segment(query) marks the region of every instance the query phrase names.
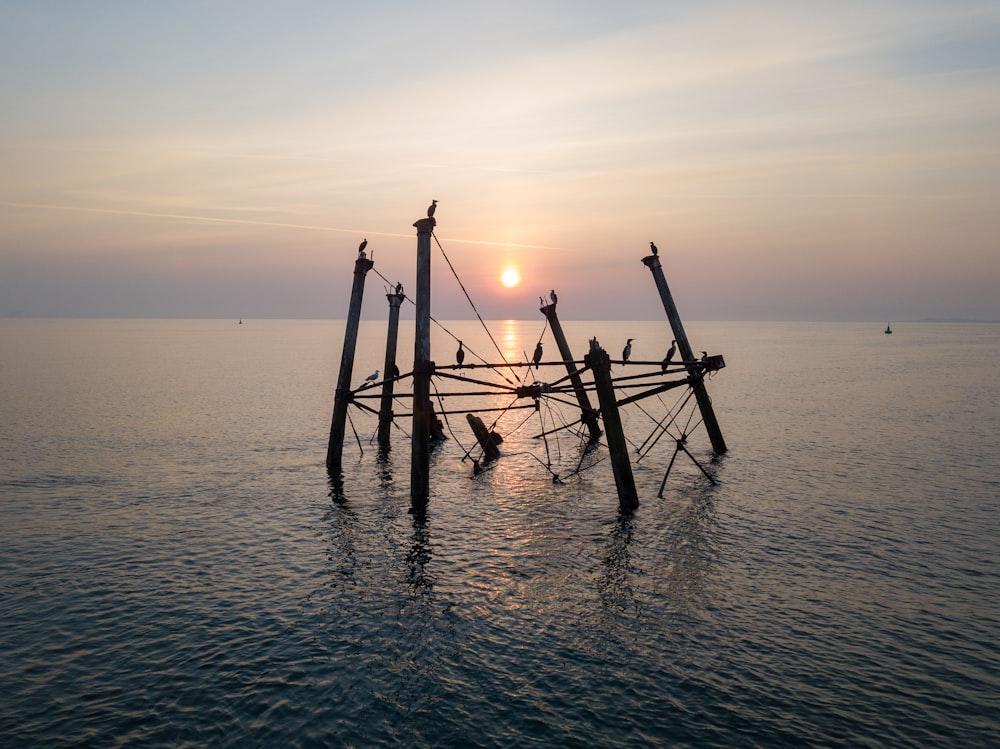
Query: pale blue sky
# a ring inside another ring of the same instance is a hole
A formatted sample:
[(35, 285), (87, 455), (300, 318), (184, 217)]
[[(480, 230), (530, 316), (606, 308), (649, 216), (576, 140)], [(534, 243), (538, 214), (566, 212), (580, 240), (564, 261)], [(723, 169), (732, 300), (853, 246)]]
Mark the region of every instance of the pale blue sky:
[[(655, 239), (685, 319), (905, 320), (925, 317), (1000, 318), (1000, 6), (995, 2), (660, 2), (361, 3), (299, 2), (5, 2), (0, 11), (0, 315), (343, 317), (357, 243), (367, 236), (379, 272), (412, 288), (415, 238), (411, 224), (438, 198), (438, 236), (484, 315), (496, 318), (535, 317), (538, 295), (555, 286), (565, 318), (656, 318), (663, 315), (648, 273), (638, 261)], [(468, 308), (437, 255), (433, 313), (440, 318), (467, 316)], [(380, 280), (370, 275), (365, 316), (385, 316)], [(496, 281), (506, 264), (519, 266), (525, 282), (511, 291)]]

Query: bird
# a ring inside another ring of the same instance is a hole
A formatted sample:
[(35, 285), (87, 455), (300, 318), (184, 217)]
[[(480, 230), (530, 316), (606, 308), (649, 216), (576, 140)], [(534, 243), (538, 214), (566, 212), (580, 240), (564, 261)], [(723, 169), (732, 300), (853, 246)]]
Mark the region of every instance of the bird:
[(543, 353), (543, 348), (542, 343), (543, 342), (539, 341), (536, 346), (534, 351), (533, 356), (532, 362), (534, 363), (536, 369), (538, 369), (539, 363), (542, 357)]
[(651, 241), (650, 243), (650, 247), (651, 251), (654, 256), (658, 255), (658, 249), (656, 245)]
[(540, 306), (544, 307), (546, 304), (543, 296), (540, 296), (539, 298)]
[(702, 353), (701, 361), (703, 362), (707, 360), (708, 355), (706, 351), (702, 351), (701, 353)]
[(554, 289), (550, 291), (550, 297), (553, 304), (557, 304), (557, 296), (555, 291)]
[(437, 200), (432, 200), (431, 204), (427, 210), (427, 217), (429, 218), (433, 217), (436, 209)]
[(635, 339), (629, 338), (624, 348), (622, 353), (622, 357), (623, 363), (628, 361), (630, 357), (631, 353), (631, 343)]
[(665, 357), (661, 363), (661, 369), (665, 371), (672, 361), (672, 359), (676, 351), (676, 340), (672, 340), (671, 345), (667, 352)]
[(464, 361), (465, 356), (465, 352), (462, 341), (459, 341), (459, 347), (456, 353), (456, 358), (458, 365), (462, 365)]
[(358, 249), (359, 253), (364, 251), (367, 245), (367, 239), (365, 238), (360, 244)]
[(395, 294), (399, 296), (403, 296), (403, 287), (401, 283), (397, 282), (395, 289)]
[(371, 374), (367, 377), (364, 379), (367, 381), (373, 382), (378, 380), (379, 375), (379, 371), (377, 368), (374, 373)]
[(399, 378), (400, 374), (400, 371), (398, 367), (394, 362), (392, 365), (392, 373), (394, 378)]

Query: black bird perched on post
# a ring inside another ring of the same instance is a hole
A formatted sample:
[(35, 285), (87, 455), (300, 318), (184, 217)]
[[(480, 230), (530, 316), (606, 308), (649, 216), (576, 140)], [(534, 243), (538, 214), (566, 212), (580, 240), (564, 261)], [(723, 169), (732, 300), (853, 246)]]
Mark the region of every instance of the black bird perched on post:
[(557, 296), (555, 291), (554, 289), (550, 291), (550, 297), (553, 304), (557, 304)]
[(465, 355), (465, 351), (463, 347), (463, 342), (459, 340), (459, 347), (456, 353), (456, 358), (458, 365), (462, 365), (464, 361)]
[(365, 249), (367, 245), (367, 239), (365, 238), (360, 244), (358, 250), (359, 252), (363, 252)]
[(661, 363), (661, 368), (664, 372), (671, 363), (672, 363), (672, 359), (676, 351), (676, 340), (672, 340), (671, 345), (667, 352), (665, 357)]
[(707, 360), (708, 355), (706, 351), (702, 351), (701, 353), (702, 353), (701, 361), (703, 362)]
[(427, 210), (427, 217), (429, 218), (433, 217), (436, 209), (437, 200), (432, 200), (431, 204)]
[(539, 363), (542, 357), (543, 353), (542, 341), (539, 341), (536, 346), (534, 351), (533, 356), (532, 362), (534, 363), (536, 369), (538, 369)]
[(655, 244), (651, 241), (650, 244), (650, 248), (653, 255), (656, 256), (658, 255), (658, 249)]
[(622, 358), (623, 362), (627, 362), (630, 357), (631, 353), (631, 343), (635, 339), (629, 338), (623, 350), (622, 354)]
[(394, 362), (392, 365), (392, 374), (394, 378), (399, 378), (400, 374), (400, 371), (398, 367)]

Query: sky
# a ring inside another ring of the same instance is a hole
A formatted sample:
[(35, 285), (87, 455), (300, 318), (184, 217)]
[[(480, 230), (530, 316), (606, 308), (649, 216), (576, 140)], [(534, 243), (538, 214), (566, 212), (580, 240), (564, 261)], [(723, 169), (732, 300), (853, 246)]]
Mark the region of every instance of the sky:
[[(0, 4), (0, 316), (295, 318), (345, 318), (357, 246), (365, 238), (378, 273), (414, 292), (417, 219), (438, 199), (436, 237), (483, 318), (535, 319), (540, 295), (556, 288), (563, 319), (660, 319), (664, 314), (650, 274), (640, 261), (655, 240), (682, 319), (694, 320), (900, 321), (939, 318), (1000, 320), (1000, 4), (993, 0), (800, 2), (701, 0), (443, 2), (218, 1), (174, 2), (9, 0)], [(475, 314), (434, 244), (432, 314), (440, 320)], [(386, 317), (383, 277), (368, 273), (363, 315)], [(517, 268), (523, 281), (509, 289), (498, 280), (506, 267)]]

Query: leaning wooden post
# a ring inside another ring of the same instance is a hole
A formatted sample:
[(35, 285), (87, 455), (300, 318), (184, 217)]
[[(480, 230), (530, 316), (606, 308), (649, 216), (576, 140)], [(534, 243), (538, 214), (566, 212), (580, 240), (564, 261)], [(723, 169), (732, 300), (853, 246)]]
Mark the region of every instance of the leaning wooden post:
[(433, 216), (416, 221), (413, 225), (417, 228), (417, 251), (415, 341), (413, 373), (413, 413), (411, 451), (411, 504), (414, 509), (424, 509), (429, 497), (429, 461), (431, 421), (430, 378), (435, 366), (430, 359), (430, 353), (431, 235), (436, 222)]
[(553, 301), (552, 303), (541, 307), (540, 310), (546, 317), (562, 357), (581, 410), (582, 420), (590, 432), (590, 442), (594, 443), (598, 440), (601, 434), (596, 412), (591, 405), (582, 380), (574, 363), (573, 357), (556, 312), (557, 303)]
[(658, 255), (654, 254), (642, 258), (642, 262), (649, 268), (652, 274), (681, 356), (692, 381), (692, 388), (715, 454), (723, 454), (728, 450), (716, 418), (710, 397), (705, 386), (703, 377), (699, 376), (699, 369), (675, 304), (665, 278)]
[(328, 472), (340, 474), (347, 410), (351, 396), (350, 389), (366, 274), (374, 265), (362, 249), (358, 255), (355, 265), (351, 297), (344, 337), (341, 362), (335, 396), (326, 463)]
[(389, 303), (389, 315), (383, 375), (384, 379), (380, 404), (378, 430), (378, 442), (381, 450), (390, 450), (390, 433), (393, 420), (393, 404), (396, 364), (396, 355), (400, 306), (404, 296), (400, 286), (396, 286), (396, 290), (386, 295)]
[(630, 512), (637, 508), (639, 504), (627, 447), (610, 372), (611, 362), (609, 355), (599, 345), (596, 338), (590, 340), (590, 351), (585, 357), (585, 363), (592, 369), (606, 435), (615, 480), (619, 498), (620, 508), (623, 512)]

